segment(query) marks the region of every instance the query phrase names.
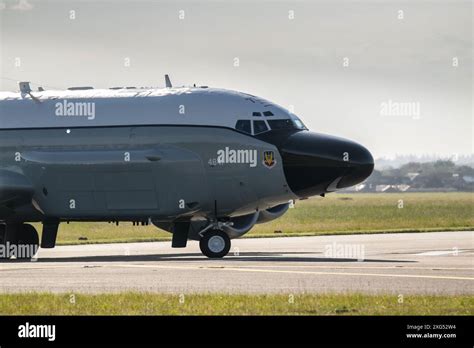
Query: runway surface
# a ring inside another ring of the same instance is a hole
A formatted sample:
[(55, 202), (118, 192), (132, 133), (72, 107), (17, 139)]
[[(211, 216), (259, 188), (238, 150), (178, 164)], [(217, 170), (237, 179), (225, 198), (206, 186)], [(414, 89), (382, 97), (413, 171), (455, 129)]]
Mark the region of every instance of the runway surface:
[(12, 260), (0, 262), (0, 292), (46, 291), (75, 293), (80, 292), (94, 293), (132, 291), (162, 292), (183, 294), (196, 292), (241, 293), (307, 293), (348, 292), (406, 294), (474, 294), (474, 232), (441, 232), (437, 233), (412, 233), (251, 239), (233, 240), (231, 252), (225, 259), (211, 260), (201, 255), (197, 242), (190, 242), (186, 249), (172, 249), (169, 242), (64, 246), (49, 250), (39, 249), (36, 262)]

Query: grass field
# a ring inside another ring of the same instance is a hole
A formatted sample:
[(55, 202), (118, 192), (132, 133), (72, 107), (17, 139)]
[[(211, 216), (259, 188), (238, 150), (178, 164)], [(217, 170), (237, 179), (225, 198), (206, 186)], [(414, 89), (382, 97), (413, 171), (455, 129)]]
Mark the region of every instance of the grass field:
[[(331, 194), (324, 198), (319, 197), (303, 201), (298, 201), (295, 208), (290, 210), (281, 218), (265, 224), (256, 225), (245, 237), (256, 237), (358, 233), (393, 232), (413, 232), (447, 230), (474, 230), (474, 195), (470, 193), (389, 193), (387, 194)], [(69, 224), (61, 224), (58, 239), (58, 244), (147, 241), (170, 240), (170, 234), (160, 230), (153, 226), (133, 226), (129, 223), (121, 223), (119, 227), (106, 223), (73, 223)]]
[(406, 296), (402, 299), (393, 295), (364, 295), (360, 294), (294, 295), (177, 295), (146, 293), (128, 293), (100, 295), (80, 294), (51, 294), (28, 293), (24, 294), (0, 294), (0, 315), (474, 315), (474, 296)]

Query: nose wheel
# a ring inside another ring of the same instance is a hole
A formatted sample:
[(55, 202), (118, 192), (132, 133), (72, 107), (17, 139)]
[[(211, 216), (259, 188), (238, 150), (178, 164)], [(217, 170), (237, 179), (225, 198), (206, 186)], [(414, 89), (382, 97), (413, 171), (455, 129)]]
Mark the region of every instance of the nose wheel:
[(230, 249), (231, 245), (230, 239), (226, 233), (220, 230), (214, 229), (206, 232), (200, 240), (200, 249), (204, 255), (210, 258), (221, 258), (228, 254)]

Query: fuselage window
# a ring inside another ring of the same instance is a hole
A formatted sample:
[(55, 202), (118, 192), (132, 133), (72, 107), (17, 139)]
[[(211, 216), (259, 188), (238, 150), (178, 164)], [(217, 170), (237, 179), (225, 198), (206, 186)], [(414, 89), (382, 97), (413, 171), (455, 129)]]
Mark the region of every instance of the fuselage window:
[(254, 134), (256, 135), (264, 132), (268, 131), (268, 128), (265, 122), (266, 121), (253, 121)]
[(251, 134), (251, 125), (250, 120), (238, 120), (236, 124), (235, 129), (246, 133)]
[(261, 116), (261, 113), (259, 112), (254, 112), (253, 111), (252, 116)]
[(264, 114), (262, 115), (267, 116), (274, 116), (274, 114), (270, 111), (266, 111), (262, 113)]

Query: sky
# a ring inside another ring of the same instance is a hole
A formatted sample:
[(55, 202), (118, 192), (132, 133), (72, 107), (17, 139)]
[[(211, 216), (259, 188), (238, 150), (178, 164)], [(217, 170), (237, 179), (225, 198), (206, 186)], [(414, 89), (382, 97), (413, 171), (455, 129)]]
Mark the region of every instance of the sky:
[(17, 81), (30, 81), (49, 89), (64, 89), (71, 86), (92, 86), (99, 88), (118, 86), (164, 86), (164, 74), (169, 74), (174, 85), (201, 85), (238, 90), (263, 97), (294, 111), (311, 130), (352, 139), (365, 145), (376, 158), (406, 154), (447, 156), (473, 154), (473, 2), (469, 0), (433, 1), (420, 0), (402, 1), (379, 0), (281, 1), (154, 1), (0, 0), (0, 90), (18, 91)]

